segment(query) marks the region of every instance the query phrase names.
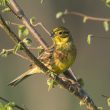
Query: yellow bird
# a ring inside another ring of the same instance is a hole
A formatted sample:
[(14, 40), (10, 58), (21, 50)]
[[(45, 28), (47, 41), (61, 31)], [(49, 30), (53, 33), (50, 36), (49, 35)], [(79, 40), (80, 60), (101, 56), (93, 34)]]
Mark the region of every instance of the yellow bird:
[[(54, 45), (49, 48), (41, 53), (38, 57), (38, 58), (48, 69), (56, 74), (60, 74), (64, 72), (74, 63), (76, 56), (76, 48), (74, 44), (73, 38), (70, 33), (68, 29), (63, 27), (59, 27), (54, 29), (53, 29), (51, 37), (52, 37)], [(34, 65), (32, 65), (31, 69), (30, 69), (24, 73), (22, 74), (11, 82), (10, 81), (9, 85), (14, 86), (15, 86), (24, 79), (28, 76), (33, 75), (31, 74), (43, 73), (43, 72), (38, 66)]]

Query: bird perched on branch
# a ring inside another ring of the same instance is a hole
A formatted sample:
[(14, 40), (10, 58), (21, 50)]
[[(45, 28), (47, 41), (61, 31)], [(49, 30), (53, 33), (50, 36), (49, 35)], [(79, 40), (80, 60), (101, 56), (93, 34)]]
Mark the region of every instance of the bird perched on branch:
[[(76, 56), (76, 48), (74, 44), (73, 38), (70, 33), (69, 30), (63, 27), (60, 27), (53, 29), (51, 37), (52, 37), (54, 45), (47, 49), (42, 52), (38, 58), (48, 69), (56, 74), (60, 74), (64, 72), (74, 63)], [(34, 74), (43, 73), (43, 72), (38, 66), (34, 65), (32, 65), (31, 69), (30, 69), (24, 73), (19, 76), (11, 82), (10, 81), (9, 85), (14, 86), (15, 86), (19, 83), (24, 79), (29, 76)]]

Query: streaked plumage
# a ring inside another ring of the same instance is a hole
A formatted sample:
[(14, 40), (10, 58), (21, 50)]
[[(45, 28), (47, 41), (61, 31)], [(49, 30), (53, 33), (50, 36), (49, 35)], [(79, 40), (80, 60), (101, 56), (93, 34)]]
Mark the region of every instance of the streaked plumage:
[[(73, 39), (70, 33), (67, 28), (62, 27), (58, 27), (60, 28), (56, 28), (53, 30), (52, 37), (54, 43), (52, 47), (49, 48), (43, 52), (42, 52), (40, 56), (38, 56), (38, 59), (53, 72), (57, 74), (63, 73), (65, 71), (74, 63), (76, 56), (76, 49), (74, 44)], [(26, 72), (21, 75), (11, 82), (10, 83), (9, 85), (14, 86), (18, 84), (20, 82), (25, 78), (30, 75), (38, 73), (42, 73), (42, 72), (36, 65), (32, 65), (31, 69), (30, 69)]]

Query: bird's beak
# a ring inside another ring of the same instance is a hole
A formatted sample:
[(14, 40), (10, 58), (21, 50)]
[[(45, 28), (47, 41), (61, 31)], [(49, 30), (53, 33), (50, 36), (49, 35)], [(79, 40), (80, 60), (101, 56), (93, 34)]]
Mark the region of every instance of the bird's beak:
[(53, 31), (50, 36), (51, 37), (55, 36), (54, 35)]

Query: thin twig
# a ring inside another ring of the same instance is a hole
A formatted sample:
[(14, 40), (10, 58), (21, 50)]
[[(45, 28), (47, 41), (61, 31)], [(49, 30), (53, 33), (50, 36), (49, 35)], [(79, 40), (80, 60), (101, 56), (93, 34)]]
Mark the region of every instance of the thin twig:
[(14, 54), (22, 58), (23, 59), (28, 61), (32, 63), (33, 61), (25, 56), (22, 55), (18, 53), (16, 53)]
[(74, 11), (70, 11), (72, 12), (66, 11), (68, 12), (64, 12), (63, 16), (69, 15), (73, 15), (83, 17), (84, 18), (85, 16), (87, 20), (98, 21), (102, 21), (100, 22), (106, 21), (110, 21), (110, 18), (104, 18), (91, 16), (81, 13)]
[(39, 23), (37, 23), (34, 25), (32, 26), (36, 26), (40, 25), (49, 36), (51, 36), (51, 34), (40, 21)]
[[(7, 103), (11, 102), (6, 99), (2, 97), (0, 97), (0, 99)], [(15, 104), (15, 106), (13, 106), (21, 110), (25, 110), (25, 109)]]

